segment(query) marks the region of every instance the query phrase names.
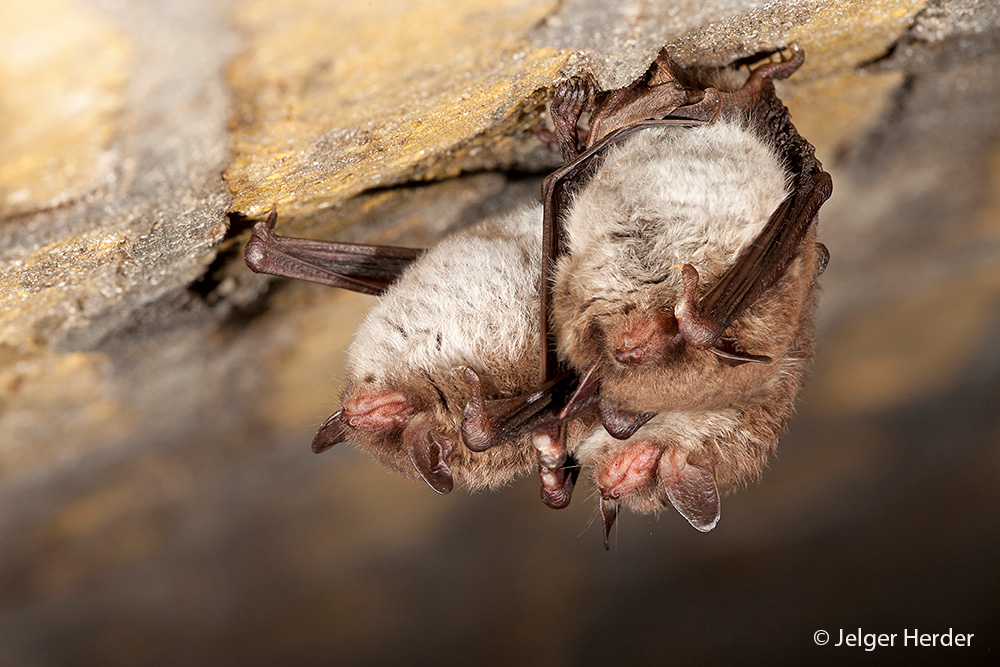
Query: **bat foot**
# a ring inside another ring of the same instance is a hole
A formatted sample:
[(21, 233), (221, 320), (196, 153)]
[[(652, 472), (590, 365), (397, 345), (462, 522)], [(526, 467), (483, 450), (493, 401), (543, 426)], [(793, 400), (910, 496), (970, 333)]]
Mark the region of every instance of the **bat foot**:
[(541, 484), (540, 492), (543, 503), (553, 509), (563, 509), (570, 504), (575, 483), (579, 473), (579, 467), (564, 466), (555, 469), (540, 465), (539, 469)]
[(558, 87), (550, 107), (550, 114), (554, 129), (552, 137), (557, 150), (561, 153), (564, 163), (568, 163), (578, 157), (582, 146), (586, 145), (587, 132), (578, 127), (579, 120), (584, 112), (593, 106), (595, 86), (588, 78), (572, 78)]
[(769, 62), (758, 66), (751, 72), (751, 76), (746, 85), (759, 86), (766, 80), (779, 80), (788, 78), (798, 70), (805, 61), (805, 52), (798, 44), (794, 43), (788, 46), (789, 55), (786, 59), (783, 55), (778, 62)]

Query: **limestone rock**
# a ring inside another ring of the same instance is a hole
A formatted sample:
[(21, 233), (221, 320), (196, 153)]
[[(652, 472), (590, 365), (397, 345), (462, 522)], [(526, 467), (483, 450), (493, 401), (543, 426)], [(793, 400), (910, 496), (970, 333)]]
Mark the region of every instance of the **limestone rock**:
[[(399, 662), (417, 655), (560, 664), (619, 660), (627, 652), (641, 662), (721, 662), (774, 652), (812, 662), (816, 625), (844, 619), (898, 631), (903, 618), (931, 631), (977, 632), (987, 649), (996, 605), (981, 592), (996, 582), (995, 480), (1000, 363), (995, 352), (1000, 256), (1000, 11), (975, 0), (626, 2), (505, 0), (340, 2), (46, 0), (0, 7), (0, 571), (0, 664), (307, 662)], [(824, 276), (817, 367), (780, 454), (759, 487), (727, 499), (721, 528), (706, 539), (672, 523), (622, 522), (612, 566), (600, 547), (585, 489), (562, 514), (541, 508), (533, 479), (499, 494), (440, 498), (343, 448), (314, 458), (308, 440), (336, 403), (343, 349), (370, 299), (251, 274), (240, 257), (251, 223), (277, 201), (282, 234), (417, 246), (537, 195), (540, 178), (556, 163), (533, 135), (553, 85), (584, 72), (608, 88), (633, 80), (664, 45), (680, 61), (722, 65), (794, 43), (804, 46), (809, 61), (780, 92), (836, 182), (820, 228), (834, 258)]]

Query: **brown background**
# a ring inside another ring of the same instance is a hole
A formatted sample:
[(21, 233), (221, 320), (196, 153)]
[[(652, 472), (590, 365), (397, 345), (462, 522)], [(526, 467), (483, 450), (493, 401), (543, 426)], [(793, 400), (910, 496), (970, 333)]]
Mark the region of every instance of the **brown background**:
[[(814, 646), (813, 632), (975, 632), (971, 649), (877, 649), (881, 661), (987, 663), (998, 653), (1000, 423), (1000, 16), (995, 5), (968, 0), (868, 2), (633, 2), (608, 10), (601, 1), (338, 2), (41, 0), (0, 7), (0, 660), (4, 665), (303, 663), (692, 663), (751, 658), (818, 663), (856, 661), (864, 650)], [(440, 497), (343, 447), (316, 458), (307, 445), (335, 403), (344, 347), (370, 299), (253, 275), (240, 262), (250, 223), (278, 201), (284, 234), (417, 245), (534, 196), (552, 161), (530, 132), (554, 84), (587, 70), (609, 88), (633, 80), (665, 43), (681, 62), (726, 63), (796, 41), (804, 45), (809, 62), (780, 92), (836, 182), (819, 229), (834, 258), (823, 280), (818, 361), (779, 454), (760, 484), (727, 498), (718, 529), (702, 536), (676, 515), (620, 518), (609, 554), (602, 550), (592, 489), (580, 488), (570, 508), (556, 513), (538, 503), (536, 481), (524, 479), (499, 493)]]

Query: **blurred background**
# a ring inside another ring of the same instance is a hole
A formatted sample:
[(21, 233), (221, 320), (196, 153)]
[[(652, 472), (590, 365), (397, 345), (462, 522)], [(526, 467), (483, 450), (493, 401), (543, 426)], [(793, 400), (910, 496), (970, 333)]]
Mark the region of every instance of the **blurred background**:
[[(974, 633), (971, 648), (879, 648), (880, 662), (992, 664), (1000, 650), (1000, 487), (1000, 47), (1000, 10), (969, 0), (628, 2), (610, 9), (595, 1), (339, 2), (40, 0), (0, 8), (0, 664), (485, 664), (696, 663), (758, 659), (825, 664), (860, 661), (864, 649), (815, 645), (815, 631), (877, 633)], [(643, 72), (663, 44), (681, 62), (721, 65), (796, 42), (804, 46), (809, 62), (779, 92), (836, 183), (819, 225), (833, 260), (822, 278), (817, 362), (783, 442), (760, 483), (723, 499), (722, 522), (702, 535), (677, 515), (620, 516), (605, 553), (592, 489), (582, 485), (565, 511), (543, 507), (533, 477), (495, 493), (437, 495), (341, 445), (318, 457), (308, 450), (312, 435), (336, 405), (345, 349), (371, 298), (250, 274), (241, 261), (250, 225), (277, 201), (285, 235), (418, 246), (538, 195), (540, 180), (555, 164), (533, 133), (555, 84), (588, 72), (605, 88), (621, 87)]]

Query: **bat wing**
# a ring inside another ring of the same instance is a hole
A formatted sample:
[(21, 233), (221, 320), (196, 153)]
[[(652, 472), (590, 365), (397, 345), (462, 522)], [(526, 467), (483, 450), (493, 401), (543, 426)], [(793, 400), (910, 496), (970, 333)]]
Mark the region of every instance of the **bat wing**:
[[(697, 299), (698, 272), (688, 264), (683, 267), (684, 292), (675, 311), (680, 331), (690, 345), (703, 349), (709, 349), (723, 359), (735, 364), (747, 362), (769, 362), (769, 358), (746, 353), (735, 340), (721, 337), (725, 329), (771, 286), (779, 280), (807, 237), (821, 206), (832, 194), (832, 179), (815, 157), (815, 148), (797, 133), (788, 112), (777, 96), (771, 79), (786, 77), (805, 60), (802, 50), (795, 47), (791, 60), (762, 66), (754, 72), (742, 90), (727, 96), (726, 103), (749, 105), (750, 116), (762, 135), (770, 139), (789, 172), (794, 175), (793, 191), (775, 210), (756, 239), (740, 253), (735, 263), (703, 297)], [(829, 254), (824, 246), (817, 244), (817, 275), (825, 269)]]
[(788, 265), (795, 257), (821, 206), (832, 193), (832, 180), (826, 171), (799, 178), (798, 189), (786, 198), (773, 213), (758, 237), (741, 252), (735, 263), (703, 297), (696, 299), (694, 295), (698, 286), (698, 272), (688, 264), (683, 267), (684, 294), (677, 307), (678, 327), (688, 343), (696, 347), (710, 349), (721, 357), (738, 363), (744, 361), (768, 362), (768, 357), (746, 354), (735, 340), (722, 338), (722, 334), (753, 302), (779, 279)]
[(256, 223), (245, 251), (245, 262), (255, 272), (305, 280), (373, 295), (381, 294), (424, 250), (417, 249), (333, 242), (277, 236), (272, 230), (277, 218), (276, 208), (272, 208), (267, 221)]

